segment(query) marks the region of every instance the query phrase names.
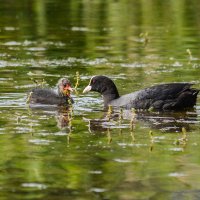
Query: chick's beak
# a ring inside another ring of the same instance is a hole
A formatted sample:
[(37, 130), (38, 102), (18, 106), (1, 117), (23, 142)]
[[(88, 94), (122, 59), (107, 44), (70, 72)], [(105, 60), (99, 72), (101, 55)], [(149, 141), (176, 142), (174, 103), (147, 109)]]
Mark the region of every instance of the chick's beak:
[(67, 85), (63, 87), (62, 92), (64, 94), (68, 96), (70, 96), (70, 92), (73, 92), (73, 90), (71, 86), (69, 85)]
[(87, 93), (87, 92), (91, 91), (92, 88), (89, 84), (83, 91), (83, 93)]
[(63, 89), (63, 90), (67, 90), (73, 92), (73, 89), (70, 85), (66, 85)]

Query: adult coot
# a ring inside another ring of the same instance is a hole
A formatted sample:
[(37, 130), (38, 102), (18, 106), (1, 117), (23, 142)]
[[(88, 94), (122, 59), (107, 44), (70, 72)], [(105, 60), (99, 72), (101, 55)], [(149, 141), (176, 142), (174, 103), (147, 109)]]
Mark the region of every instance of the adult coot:
[(58, 87), (57, 91), (51, 90), (53, 89), (41, 88), (37, 88), (33, 89), (30, 93), (29, 100), (30, 103), (34, 103), (56, 105), (67, 105), (73, 103), (73, 99), (71, 98), (70, 94), (73, 90), (71, 87), (70, 81), (69, 80), (65, 78), (61, 78), (58, 82), (57, 87)]
[(109, 105), (116, 107), (123, 107), (128, 109), (132, 108), (139, 109), (144, 109), (167, 110), (183, 110), (188, 108), (192, 108), (196, 103), (197, 95), (200, 90), (191, 88), (193, 84), (189, 83), (174, 83), (162, 84), (154, 86), (122, 96), (119, 96), (118, 90), (113, 81), (109, 78), (105, 76), (95, 76), (91, 78), (88, 86), (83, 90), (83, 94), (90, 91), (95, 91), (100, 93), (103, 97), (105, 108)]

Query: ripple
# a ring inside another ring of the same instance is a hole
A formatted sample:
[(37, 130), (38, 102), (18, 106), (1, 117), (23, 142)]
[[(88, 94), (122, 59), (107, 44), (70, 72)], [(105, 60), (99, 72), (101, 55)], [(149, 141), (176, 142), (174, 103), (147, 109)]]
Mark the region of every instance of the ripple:
[(173, 148), (169, 148), (169, 150), (178, 152), (182, 152), (184, 149), (180, 147), (175, 147)]
[(4, 27), (4, 30), (8, 31), (12, 31), (19, 30), (19, 28), (17, 27)]
[(100, 174), (104, 173), (100, 170), (96, 170), (92, 171), (89, 171), (90, 174)]
[(37, 145), (48, 145), (53, 142), (55, 142), (55, 141), (43, 139), (30, 139), (29, 142)]
[(2, 61), (1, 59), (0, 63), (0, 67), (6, 67), (7, 65), (7, 61)]
[(0, 128), (0, 134), (5, 134), (5, 128)]
[(133, 161), (125, 159), (116, 158), (116, 159), (113, 160), (120, 163), (131, 163)]
[(22, 185), (22, 187), (31, 188), (36, 188), (40, 190), (46, 189), (48, 187), (44, 184), (38, 183), (22, 183), (21, 187)]
[(14, 41), (10, 41), (3, 44), (6, 46), (21, 46), (21, 42)]
[(177, 172), (173, 172), (175, 173), (169, 173), (168, 176), (173, 177), (180, 177), (187, 176), (185, 174)]
[[(47, 67), (45, 66), (52, 67), (67, 66), (69, 67), (82, 65), (91, 66), (103, 64), (108, 64), (108, 60), (104, 58), (97, 58), (92, 60), (73, 57), (70, 57), (66, 59), (61, 59), (45, 60), (47, 59), (36, 60), (32, 59), (20, 61), (21, 62), (16, 62), (16, 60), (5, 61), (1, 60), (0, 63), (0, 67), (5, 67), (12, 66), (14, 67), (31, 65), (29, 66), (33, 67), (37, 67), (35, 68), (42, 67)], [(44, 51), (47, 49), (44, 47), (31, 47), (25, 49), (31, 51), (29, 52), (36, 51)], [(12, 44), (19, 45), (16, 41), (16, 43), (12, 42), (10, 42), (6, 45), (11, 45), (10, 49), (13, 50), (18, 50), (15, 46), (14, 48)], [(110, 65), (112, 64), (110, 63), (109, 63)]]
[(102, 188), (92, 188), (91, 187), (90, 192), (102, 193), (108, 191), (106, 189)]
[(44, 47), (29, 47), (31, 48), (26, 48), (26, 50), (33, 51), (45, 51), (47, 49)]
[(124, 63), (120, 65), (123, 67), (136, 68), (142, 68), (147, 67), (150, 65), (143, 63)]
[(73, 31), (77, 31), (88, 32), (90, 30), (86, 27), (72, 27), (71, 30)]
[(0, 68), (3, 67), (1, 68), (6, 67), (17, 67), (22, 66), (22, 63), (18, 63), (15, 61), (11, 62), (13, 61), (2, 61), (1, 59), (0, 64)]
[(176, 62), (172, 64), (172, 66), (177, 67), (182, 67), (183, 65), (183, 64), (177, 61)]
[(3, 108), (10, 107), (24, 107), (25, 105), (26, 100), (26, 96), (22, 93), (2, 93), (0, 96), (0, 107), (5, 107)]

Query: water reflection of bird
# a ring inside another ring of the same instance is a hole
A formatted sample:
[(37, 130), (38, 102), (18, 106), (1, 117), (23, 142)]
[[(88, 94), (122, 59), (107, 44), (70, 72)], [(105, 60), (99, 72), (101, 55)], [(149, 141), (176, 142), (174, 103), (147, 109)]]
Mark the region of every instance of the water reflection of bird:
[(167, 110), (184, 110), (188, 108), (192, 108), (196, 103), (197, 95), (200, 90), (191, 88), (193, 84), (189, 83), (174, 83), (162, 84), (154, 86), (122, 96), (120, 97), (116, 86), (113, 81), (109, 78), (105, 76), (96, 76), (92, 77), (88, 86), (84, 89), (83, 93), (91, 91), (96, 91), (100, 93), (103, 97), (105, 108), (109, 105), (116, 107), (123, 107), (129, 109), (131, 108), (140, 109)]
[(62, 130), (63, 129), (67, 127), (67, 129), (68, 127), (70, 132), (72, 127), (72, 126), (71, 122), (72, 124), (72, 116), (73, 110), (69, 107), (64, 107), (66, 108), (62, 108), (58, 110), (56, 116), (55, 115), (56, 119), (58, 128)]
[[(188, 131), (189, 131), (198, 123), (197, 114), (195, 111), (193, 112), (149, 112), (141, 111), (133, 113), (131, 110), (123, 110), (122, 116), (119, 122), (119, 115), (122, 115), (118, 111), (114, 110), (111, 115), (111, 119), (109, 121), (106, 117), (106, 112), (103, 117), (99, 119), (88, 119), (84, 118), (84, 121), (87, 121), (88, 123), (89, 132), (91, 133), (106, 132), (107, 128), (114, 129), (125, 129), (129, 128), (131, 132), (132, 131), (130, 126), (133, 122), (134, 128), (137, 123), (143, 123), (143, 125), (141, 126), (149, 127), (153, 129), (157, 129), (163, 132), (181, 132), (183, 127)], [(127, 124), (127, 120), (130, 120), (130, 123)]]
[(197, 114), (196, 112), (188, 112), (190, 113), (184, 112), (163, 112), (157, 113), (155, 112), (141, 113), (142, 112), (138, 113), (136, 117), (137, 121), (142, 122), (147, 126), (153, 129), (157, 129), (163, 132), (181, 132), (183, 127), (188, 131), (191, 131), (192, 127), (193, 127), (198, 123)]
[[(57, 126), (58, 128), (66, 133), (66, 132), (70, 132), (72, 127), (73, 113), (73, 111), (72, 106), (53, 106), (49, 105), (43, 106), (45, 105), (41, 105), (37, 106), (32, 106), (28, 108), (32, 110), (29, 110), (31, 116), (40, 116), (36, 118), (39, 119), (43, 119), (47, 120), (51, 117), (49, 116), (54, 116), (57, 123)], [(41, 117), (42, 116), (44, 117)]]
[(70, 81), (69, 80), (65, 78), (61, 78), (58, 82), (57, 86), (59, 90), (55, 91), (47, 88), (34, 88), (30, 93), (28, 99), (29, 97), (29, 102), (32, 104), (41, 104), (60, 105), (68, 105), (73, 103), (73, 99), (71, 98), (70, 94), (73, 90), (71, 87)]

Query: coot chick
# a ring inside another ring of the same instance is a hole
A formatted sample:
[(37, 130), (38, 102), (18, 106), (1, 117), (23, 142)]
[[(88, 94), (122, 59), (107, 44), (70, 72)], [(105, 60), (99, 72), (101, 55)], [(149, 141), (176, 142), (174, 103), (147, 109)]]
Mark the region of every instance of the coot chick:
[(143, 109), (166, 110), (184, 110), (193, 107), (196, 103), (197, 95), (200, 90), (191, 88), (193, 84), (189, 83), (172, 83), (162, 84), (154, 86), (141, 90), (128, 94), (121, 96), (120, 97), (118, 91), (113, 81), (109, 78), (105, 76), (95, 76), (91, 78), (88, 86), (83, 90), (83, 94), (90, 91), (95, 91), (100, 93), (103, 97), (105, 108), (109, 105), (116, 107), (123, 107), (127, 109), (135, 108), (136, 109)]
[(58, 82), (57, 87), (58, 87), (57, 91), (51, 90), (53, 89), (43, 88), (36, 88), (30, 91), (30, 100), (29, 102), (34, 104), (37, 103), (41, 104), (60, 105), (66, 105), (71, 104), (74, 102), (70, 95), (70, 92), (74, 91), (73, 90), (71, 87), (71, 85), (68, 79), (64, 78), (61, 78)]

